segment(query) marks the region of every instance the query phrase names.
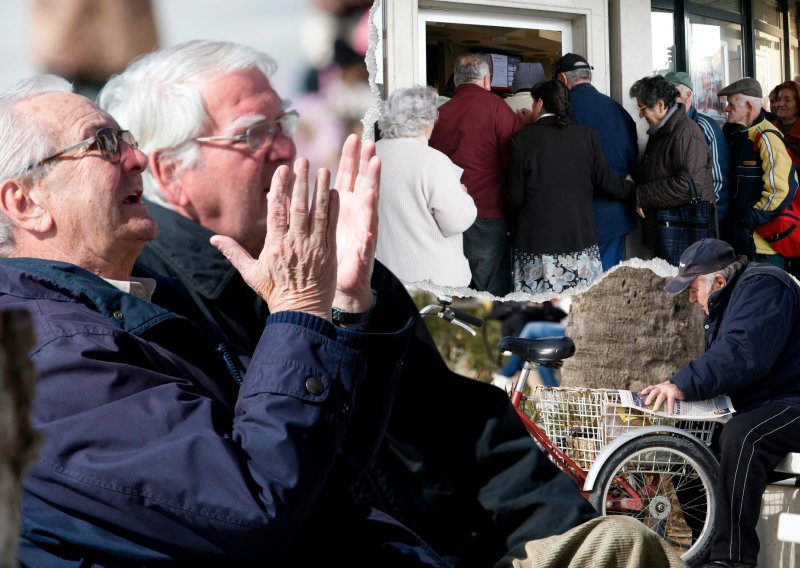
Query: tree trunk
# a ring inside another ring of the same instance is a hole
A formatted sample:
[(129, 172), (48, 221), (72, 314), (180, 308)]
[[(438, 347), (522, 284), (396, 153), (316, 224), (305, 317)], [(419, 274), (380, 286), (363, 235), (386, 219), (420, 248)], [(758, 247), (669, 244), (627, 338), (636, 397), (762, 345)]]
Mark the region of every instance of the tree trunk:
[(639, 390), (645, 386), (667, 380), (682, 365), (703, 352), (703, 313), (695, 306), (688, 304), (686, 292), (674, 296), (667, 293), (663, 289), (669, 278), (659, 276), (649, 269), (623, 266), (609, 273), (598, 283), (582, 294), (574, 296), (569, 315), (565, 321), (567, 334), (575, 341), (576, 353), (572, 358), (565, 360), (561, 373), (562, 385)]

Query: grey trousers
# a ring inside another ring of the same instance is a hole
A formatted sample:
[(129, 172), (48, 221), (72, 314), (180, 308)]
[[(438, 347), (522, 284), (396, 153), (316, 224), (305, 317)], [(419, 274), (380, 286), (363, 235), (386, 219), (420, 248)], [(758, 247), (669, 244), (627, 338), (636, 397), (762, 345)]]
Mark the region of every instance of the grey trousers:
[(673, 550), (668, 543), (637, 520), (624, 516), (607, 516), (593, 519), (563, 534), (529, 542), (512, 549), (496, 564), (495, 568), (680, 568), (685, 566), (678, 553)]

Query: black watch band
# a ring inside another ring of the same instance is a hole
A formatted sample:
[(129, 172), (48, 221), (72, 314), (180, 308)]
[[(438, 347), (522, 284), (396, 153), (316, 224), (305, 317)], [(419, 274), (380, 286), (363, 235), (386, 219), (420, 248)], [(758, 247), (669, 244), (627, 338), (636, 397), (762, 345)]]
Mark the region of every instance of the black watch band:
[(377, 297), (375, 290), (373, 288), (373, 303), (367, 311), (355, 313), (343, 311), (340, 307), (333, 306), (331, 312), (332, 321), (337, 324), (350, 325), (364, 325), (370, 322), (373, 309), (376, 305)]

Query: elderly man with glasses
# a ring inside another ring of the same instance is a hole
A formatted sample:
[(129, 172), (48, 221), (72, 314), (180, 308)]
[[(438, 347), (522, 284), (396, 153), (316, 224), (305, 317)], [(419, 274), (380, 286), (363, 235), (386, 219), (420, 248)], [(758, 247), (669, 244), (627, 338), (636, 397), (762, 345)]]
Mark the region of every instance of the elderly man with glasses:
[[(109, 82), (101, 93), (98, 102), (136, 135), (151, 164), (144, 176), (145, 202), (161, 228), (157, 240), (147, 243), (139, 260), (155, 271), (181, 280), (200, 309), (223, 329), (230, 339), (250, 352), (257, 345), (269, 312), (265, 303), (245, 285), (235, 267), (208, 242), (215, 232), (235, 238), (253, 254), (263, 243), (266, 228), (262, 219), (269, 178), (276, 167), (294, 158), (290, 112), (268, 82), (275, 65), (269, 57), (244, 45), (213, 41), (193, 41), (146, 55)], [(447, 368), (420, 317), (415, 318), (414, 333), (399, 371), (398, 386), (393, 405), (386, 436), (367, 472), (352, 489), (355, 499), (381, 507), (407, 524), (454, 566), (490, 566), (510, 547), (532, 539), (563, 532), (596, 515), (571, 482), (544, 457), (519, 421), (506, 395), (492, 386), (457, 375)], [(371, 284), (380, 299), (386, 292), (399, 297), (408, 310), (417, 310), (402, 284), (381, 264), (376, 262)], [(348, 187), (358, 163), (346, 151), (334, 187)], [(366, 386), (374, 386), (376, 398), (392, 395), (382, 387), (391, 377), (374, 372)], [(336, 313), (342, 320), (353, 322), (355, 309), (338, 300), (333, 303), (347, 313)], [(341, 231), (352, 224), (344, 218), (351, 212), (346, 194), (342, 196)], [(354, 135), (346, 143), (347, 149), (358, 144)], [(354, 239), (343, 234), (339, 242), (350, 242)], [(372, 405), (379, 415), (384, 406)]]
[[(258, 345), (246, 359), (196, 309), (180, 285), (150, 273), (131, 274), (143, 244), (155, 238), (159, 229), (142, 201), (142, 174), (148, 163), (131, 134), (62, 79), (51, 76), (24, 81), (0, 97), (0, 309), (26, 309), (34, 316), (37, 342), (30, 355), (38, 373), (32, 423), (42, 440), (40, 458), (23, 481), (20, 559), (23, 566), (101, 566), (220, 563), (235, 565), (290, 565), (300, 556), (314, 564), (334, 558), (333, 565), (444, 565), (422, 540), (383, 513), (354, 505), (342, 487), (364, 465), (383, 430), (382, 421), (360, 413), (371, 372), (381, 371), (387, 392), (410, 331), (410, 310), (386, 289), (377, 296), (357, 275), (370, 273), (375, 244), (380, 163), (368, 143), (361, 153), (362, 167), (346, 189), (330, 192), (328, 171), (318, 172), (314, 197), (308, 197), (308, 161), (296, 160), (293, 173), (282, 163), (264, 173), (270, 196), (257, 206), (269, 233), (254, 258), (231, 237), (218, 235), (212, 241), (242, 272), (243, 278), (271, 309)], [(357, 202), (361, 214), (347, 219), (357, 246), (335, 238), (340, 196)], [(331, 322), (335, 301), (363, 321), (351, 330)], [(350, 147), (344, 160), (357, 161), (356, 147)], [(255, 104), (248, 109), (254, 116), (267, 110)], [(246, 231), (235, 237), (249, 246)]]

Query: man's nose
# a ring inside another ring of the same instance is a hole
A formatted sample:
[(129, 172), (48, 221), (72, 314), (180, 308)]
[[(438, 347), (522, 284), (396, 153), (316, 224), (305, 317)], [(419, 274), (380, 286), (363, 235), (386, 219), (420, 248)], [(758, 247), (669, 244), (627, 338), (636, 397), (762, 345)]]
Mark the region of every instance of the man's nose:
[(145, 171), (148, 165), (148, 158), (146, 154), (137, 148), (136, 148), (123, 144), (121, 150), (122, 154), (121, 161), (122, 171), (136, 171), (141, 172)]

